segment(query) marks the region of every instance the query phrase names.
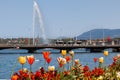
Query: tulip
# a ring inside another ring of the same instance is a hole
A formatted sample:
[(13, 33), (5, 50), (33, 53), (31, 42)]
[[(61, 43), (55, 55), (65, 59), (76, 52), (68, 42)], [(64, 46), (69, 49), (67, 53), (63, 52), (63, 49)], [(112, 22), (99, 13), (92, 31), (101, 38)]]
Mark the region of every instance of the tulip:
[(120, 54), (117, 54), (117, 57), (120, 58)]
[(19, 63), (23, 65), (24, 64), (26, 63), (26, 57), (24, 56), (20, 56), (18, 59)]
[(69, 54), (71, 55), (72, 59), (72, 66), (74, 66), (74, 51), (70, 51)]
[(70, 68), (70, 63), (71, 57), (70, 56), (66, 56), (65, 58), (67, 63), (68, 63), (68, 71)]
[(32, 70), (31, 65), (33, 64), (34, 60), (35, 60), (33, 55), (29, 56), (27, 56), (28, 63), (30, 64), (30, 73)]
[(109, 52), (108, 51), (104, 51), (104, 55), (107, 56), (108, 56)]
[(57, 60), (61, 68), (65, 63), (66, 65), (66, 59), (61, 57), (60, 57), (58, 58), (57, 59)]
[(50, 52), (42, 52), (44, 59), (47, 59), (49, 56)]
[(60, 67), (63, 67), (63, 71), (64, 71), (64, 67), (66, 66), (64, 66), (66, 63), (66, 59), (61, 57), (57, 58), (57, 60), (59, 64)]
[(29, 56), (27, 56), (28, 63), (31, 65), (32, 65), (35, 59), (33, 55)]
[(18, 80), (18, 76), (17, 75), (13, 75), (11, 78), (11, 80)]
[(52, 58), (49, 57), (50, 53), (51, 52), (42, 52), (44, 59), (45, 59), (44, 68), (46, 67), (46, 62), (49, 64), (51, 62)]
[(18, 59), (19, 63), (22, 65), (22, 69), (23, 71), (23, 66), (26, 62), (26, 57), (24, 56), (20, 56)]
[(69, 54), (72, 56), (74, 56), (74, 51), (69, 51)]
[(93, 59), (95, 63), (97, 62), (97, 58), (95, 58)]
[(27, 68), (23, 68), (23, 72), (26, 73), (28, 72), (28, 69)]
[(116, 62), (117, 61), (117, 57), (115, 57), (117, 56), (113, 57), (113, 61)]
[(71, 60), (70, 56), (66, 56), (65, 59), (66, 57), (66, 62), (70, 62), (70, 58)]
[(50, 57), (49, 59), (49, 56), (46, 60), (48, 64), (51, 62), (52, 58)]
[(61, 52), (62, 56), (65, 56), (67, 52), (66, 50), (62, 50)]
[(99, 60), (100, 63), (103, 63), (104, 62), (104, 58), (102, 57), (100, 57)]
[(99, 76), (97, 80), (103, 80), (103, 76)]
[(75, 59), (75, 63), (76, 65), (79, 64), (79, 59)]
[(55, 69), (55, 67), (53, 66), (48, 66), (48, 71), (54, 71)]

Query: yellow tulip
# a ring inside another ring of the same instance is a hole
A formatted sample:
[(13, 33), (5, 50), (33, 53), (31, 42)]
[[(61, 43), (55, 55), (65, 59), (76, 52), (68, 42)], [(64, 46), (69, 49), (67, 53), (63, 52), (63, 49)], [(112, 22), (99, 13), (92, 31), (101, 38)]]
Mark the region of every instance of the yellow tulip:
[(102, 57), (100, 57), (99, 60), (100, 63), (103, 63), (104, 62), (104, 58)]
[(108, 56), (109, 52), (108, 51), (104, 51), (104, 55), (107, 56)]
[(24, 56), (20, 56), (18, 59), (19, 63), (23, 65), (24, 64), (26, 63), (26, 57)]
[(65, 56), (67, 52), (66, 50), (62, 50), (61, 53), (64, 57)]
[(54, 71), (55, 69), (55, 67), (53, 66), (48, 66), (48, 71)]
[(70, 51), (69, 54), (72, 56), (74, 56), (74, 51)]
[(99, 80), (103, 80), (103, 76), (100, 76), (96, 79)]

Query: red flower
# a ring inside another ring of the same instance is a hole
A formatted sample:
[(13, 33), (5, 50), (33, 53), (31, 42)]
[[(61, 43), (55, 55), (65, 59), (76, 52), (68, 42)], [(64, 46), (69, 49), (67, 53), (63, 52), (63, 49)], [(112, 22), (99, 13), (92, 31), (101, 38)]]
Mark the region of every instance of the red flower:
[(113, 56), (113, 60), (115, 63), (117, 59), (116, 55), (114, 58)]
[(33, 64), (34, 60), (35, 60), (33, 55), (29, 56), (27, 56), (28, 63), (31, 65)]
[(44, 59), (47, 59), (49, 56), (50, 52), (42, 52)]
[(97, 62), (98, 58), (95, 58), (93, 59), (95, 63)]
[(62, 67), (64, 65), (60, 63), (59, 62), (59, 66)]
[(101, 75), (103, 75), (104, 71), (102, 68), (94, 68), (92, 71), (92, 75), (96, 76), (97, 77)]
[(38, 78), (42, 75), (41, 74), (39, 71), (36, 71), (35, 77)]
[(66, 58), (65, 56), (66, 62), (70, 62), (70, 58), (71, 60), (70, 56), (66, 56)]
[(19, 70), (19, 74), (22, 75), (23, 73), (23, 71), (21, 70)]
[(51, 62), (52, 58), (50, 57), (49, 59), (49, 56), (46, 60), (48, 64)]
[(83, 69), (84, 72), (89, 71), (89, 68), (86, 64)]
[(44, 59), (45, 59), (48, 64), (51, 62), (52, 58), (49, 57), (50, 52), (42, 52), (43, 54)]
[(85, 77), (87, 77), (91, 76), (91, 72), (90, 71), (86, 71), (84, 74)]

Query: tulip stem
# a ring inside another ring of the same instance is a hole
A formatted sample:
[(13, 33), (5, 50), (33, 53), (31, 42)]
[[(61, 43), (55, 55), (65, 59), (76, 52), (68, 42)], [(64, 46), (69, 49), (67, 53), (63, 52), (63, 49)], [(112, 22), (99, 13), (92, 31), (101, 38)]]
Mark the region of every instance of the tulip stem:
[(23, 71), (23, 63), (22, 65), (22, 73)]
[(32, 72), (32, 68), (30, 64), (30, 72)]
[(63, 66), (63, 73), (65, 69), (65, 63)]
[(32, 68), (30, 64), (30, 76), (29, 74), (30, 80), (31, 80), (31, 78)]
[(74, 59), (72, 55), (72, 66), (74, 66), (74, 65), (73, 63)]
[(44, 68), (46, 71), (46, 60), (44, 64)]
[(70, 70), (70, 63), (68, 61), (68, 70)]

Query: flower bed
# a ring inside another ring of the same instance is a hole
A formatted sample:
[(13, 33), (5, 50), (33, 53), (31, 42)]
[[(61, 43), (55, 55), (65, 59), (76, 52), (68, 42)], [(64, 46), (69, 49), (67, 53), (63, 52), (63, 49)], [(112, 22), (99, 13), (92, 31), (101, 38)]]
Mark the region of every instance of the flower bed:
[[(33, 64), (35, 59), (33, 55), (29, 56), (21, 56), (18, 58), (18, 62), (22, 65), (21, 70), (18, 70), (18, 72), (13, 72), (12, 77), (11, 75), (11, 80), (120, 80), (120, 55), (114, 56), (113, 58), (113, 62), (108, 66), (103, 65), (104, 61), (104, 58), (102, 57), (98, 58), (94, 58), (93, 60), (95, 64), (95, 65), (98, 64), (100, 65), (94, 67), (92, 70), (90, 70), (88, 65), (82, 66), (82, 65), (79, 61), (79, 59), (74, 59), (74, 52), (72, 51), (69, 52), (69, 56), (66, 56), (66, 50), (63, 50), (61, 51), (62, 57), (58, 57), (57, 60), (59, 67), (57, 69), (53, 66), (46, 66), (46, 64), (49, 64), (51, 62), (52, 58), (50, 56), (50, 52), (42, 52), (45, 62), (44, 65), (45, 66), (40, 68), (40, 69), (35, 72), (32, 72), (32, 64)], [(30, 70), (29, 70), (26, 68), (24, 68), (24, 64), (26, 63), (27, 60), (30, 66)], [(105, 58), (109, 55), (108, 51), (104, 51), (104, 55), (106, 56)], [(48, 67), (47, 71), (44, 67)], [(69, 66), (66, 69), (65, 65)]]

